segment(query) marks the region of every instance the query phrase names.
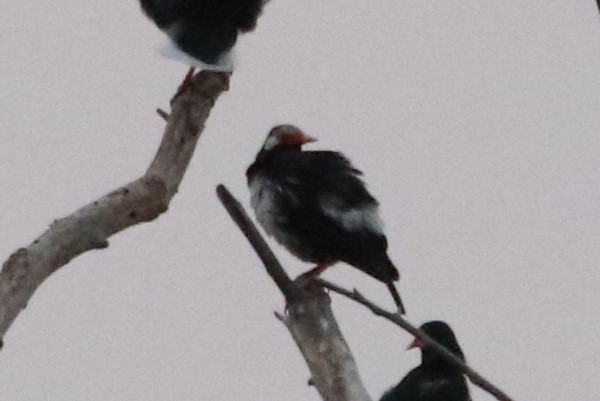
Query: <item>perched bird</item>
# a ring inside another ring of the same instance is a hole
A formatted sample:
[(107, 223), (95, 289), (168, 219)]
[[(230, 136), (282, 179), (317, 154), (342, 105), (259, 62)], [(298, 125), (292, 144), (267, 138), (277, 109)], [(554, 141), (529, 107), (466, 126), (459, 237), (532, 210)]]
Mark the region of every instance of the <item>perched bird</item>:
[(155, 23), (162, 30), (168, 35), (172, 43), (161, 50), (162, 54), (168, 58), (181, 59), (193, 66), (203, 69), (219, 71), (232, 71), (233, 67), (230, 51), (235, 44), (239, 32), (248, 32), (253, 30), (264, 5), (268, 0), (140, 0), (142, 9)]
[(367, 190), (361, 178), (362, 173), (351, 165), (350, 161), (337, 151), (302, 151), (302, 145), (316, 141), (293, 125), (282, 125), (272, 128), (254, 162), (248, 169), (246, 173), (251, 194), (251, 204), (258, 220), (266, 232), (301, 260), (318, 264), (315, 268), (302, 275), (306, 278), (314, 277), (336, 262), (342, 261), (385, 283), (388, 287), (400, 312), (404, 313), (403, 305), (393, 283), (399, 279), (399, 274), (387, 254), (387, 241), (378, 212), (378, 203)]
[[(420, 347), (422, 354), (422, 361), (420, 365), (408, 373), (396, 386), (389, 390), (381, 397), (380, 401), (471, 401), (465, 378), (461, 370), (445, 360), (437, 353), (426, 346), (419, 340), (415, 339), (408, 348)], [(451, 328), (445, 323), (441, 321), (432, 321), (422, 324), (421, 329), (433, 339), (445, 347), (460, 359), (464, 360), (464, 355)]]

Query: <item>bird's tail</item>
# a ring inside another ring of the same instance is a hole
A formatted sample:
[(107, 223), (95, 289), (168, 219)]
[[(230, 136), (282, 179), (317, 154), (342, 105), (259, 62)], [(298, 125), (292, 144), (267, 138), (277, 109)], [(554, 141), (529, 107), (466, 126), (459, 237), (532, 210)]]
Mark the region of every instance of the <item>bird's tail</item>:
[(404, 307), (403, 303), (397, 290), (393, 282), (388, 282), (387, 285), (390, 292), (398, 309), (398, 312), (402, 315), (406, 314), (406, 311)]
[(360, 264), (357, 264), (361, 270), (386, 284), (392, 296), (400, 314), (405, 314), (406, 312), (403, 303), (397, 290), (393, 282), (399, 280), (400, 276), (398, 271), (385, 252), (381, 252), (375, 257), (371, 257)]

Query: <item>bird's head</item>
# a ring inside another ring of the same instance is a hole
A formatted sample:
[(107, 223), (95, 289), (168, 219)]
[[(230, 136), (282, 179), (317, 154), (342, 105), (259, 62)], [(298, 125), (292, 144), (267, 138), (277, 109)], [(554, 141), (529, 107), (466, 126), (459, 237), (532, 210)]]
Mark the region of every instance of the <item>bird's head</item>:
[(271, 129), (261, 149), (261, 152), (269, 151), (278, 148), (295, 148), (300, 149), (303, 144), (314, 142), (318, 139), (305, 134), (302, 130), (292, 125), (279, 125)]
[[(420, 328), (423, 332), (461, 359), (464, 360), (464, 355), (450, 326), (442, 321), (431, 321), (423, 324)], [(446, 366), (452, 366), (436, 353), (436, 351), (429, 348), (420, 339), (416, 338), (408, 347), (408, 349), (416, 348), (420, 348), (422, 352), (422, 364), (434, 364)]]

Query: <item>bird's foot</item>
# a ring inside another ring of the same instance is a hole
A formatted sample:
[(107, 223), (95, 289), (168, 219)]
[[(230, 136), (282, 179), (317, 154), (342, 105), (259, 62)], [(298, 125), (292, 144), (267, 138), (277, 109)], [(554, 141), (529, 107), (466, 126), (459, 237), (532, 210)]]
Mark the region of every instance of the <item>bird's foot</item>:
[(304, 289), (311, 286), (314, 282), (315, 276), (313, 275), (307, 275), (307, 273), (306, 273), (299, 275), (295, 280), (294, 278), (294, 282), (299, 288)]
[(306, 288), (314, 285), (314, 280), (328, 268), (333, 264), (331, 263), (325, 263), (323, 264), (318, 264), (312, 269), (298, 276), (294, 281), (297, 286), (301, 288)]

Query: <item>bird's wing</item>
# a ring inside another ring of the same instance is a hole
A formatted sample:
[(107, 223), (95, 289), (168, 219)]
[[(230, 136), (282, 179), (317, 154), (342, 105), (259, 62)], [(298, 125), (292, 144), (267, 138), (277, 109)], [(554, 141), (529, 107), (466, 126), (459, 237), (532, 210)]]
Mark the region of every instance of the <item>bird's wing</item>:
[(383, 234), (383, 225), (378, 213), (378, 203), (368, 191), (361, 177), (362, 173), (351, 164), (349, 160), (339, 153), (326, 151), (306, 152), (299, 153), (297, 159), (289, 163), (289, 173), (286, 182), (293, 186), (302, 186), (305, 196), (312, 200), (322, 213), (345, 229), (352, 231), (367, 230), (371, 232)]
[(184, 11), (186, 2), (181, 0), (140, 0), (141, 6), (144, 12), (161, 28), (168, 28)]
[(418, 395), (416, 385), (418, 381), (419, 372), (414, 369), (399, 383), (394, 387), (388, 390), (384, 393), (380, 399), (380, 401), (413, 401), (418, 400)]

